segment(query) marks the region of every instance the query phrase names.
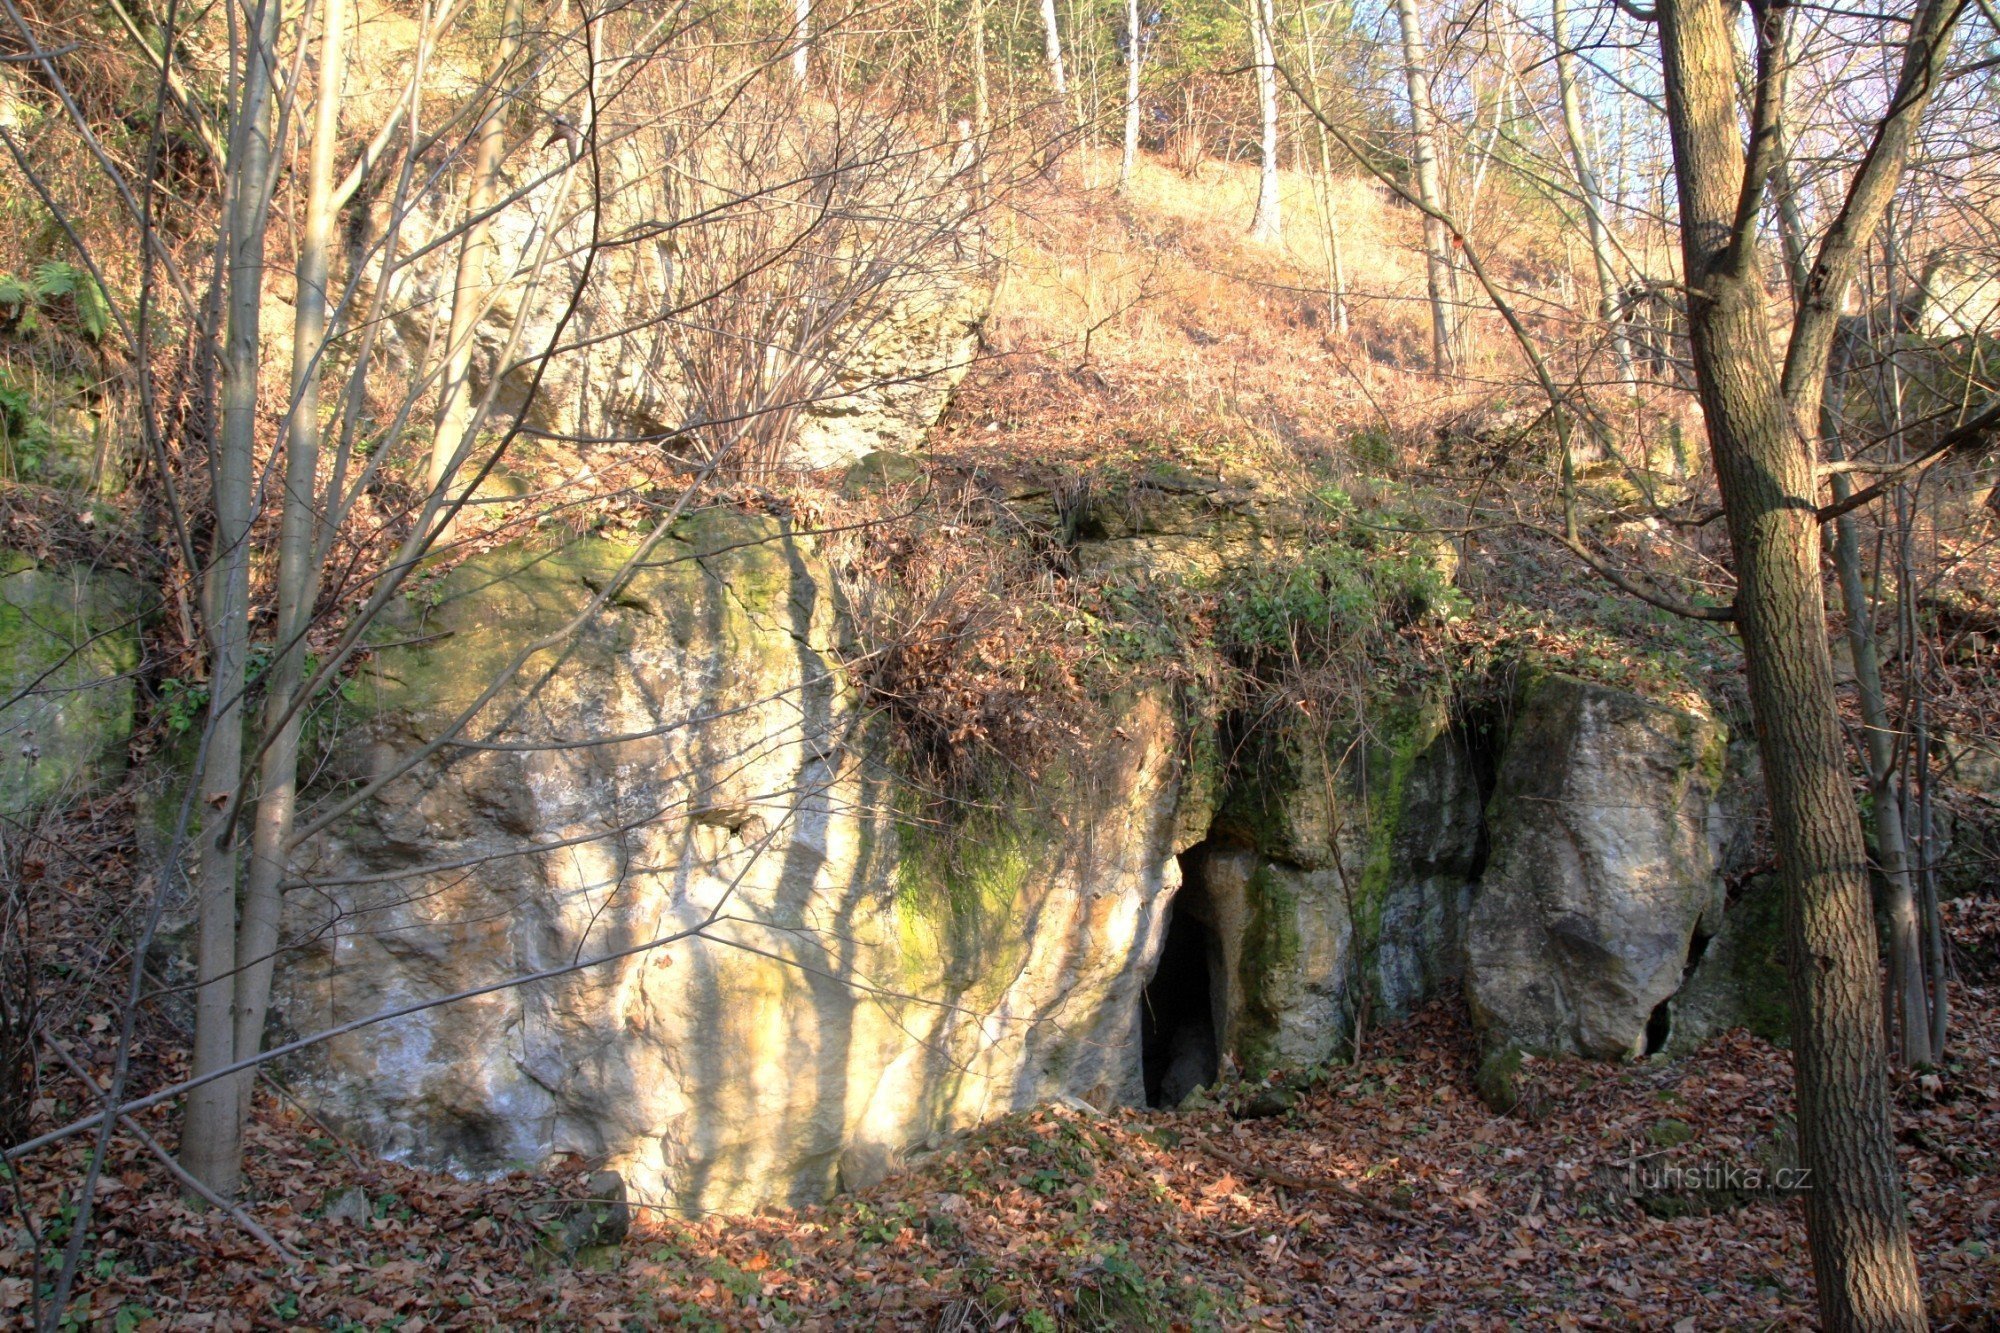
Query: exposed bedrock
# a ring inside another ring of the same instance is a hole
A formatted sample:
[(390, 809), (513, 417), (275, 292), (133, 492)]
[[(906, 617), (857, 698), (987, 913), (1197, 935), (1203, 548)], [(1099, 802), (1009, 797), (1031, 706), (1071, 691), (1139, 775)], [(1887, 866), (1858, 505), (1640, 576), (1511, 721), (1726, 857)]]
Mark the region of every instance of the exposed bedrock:
[[(384, 785), (303, 850), (287, 900), (293, 961), (282, 971), (281, 1024), (297, 1034), (442, 996), (480, 992), (324, 1043), (299, 1072), (317, 1105), (382, 1154), (481, 1173), (570, 1153), (621, 1172), (637, 1201), (694, 1209), (739, 1208), (869, 1183), (951, 1130), (1042, 1099), (1169, 1104), (1230, 1069), (1252, 1074), (1342, 1056), (1353, 1035), (1462, 986), (1490, 1046), (1625, 1059), (1656, 1047), (1696, 945), (1721, 928), (1727, 736), (1719, 722), (1563, 676), (1525, 672), (1512, 705), (1470, 716), (1445, 688), (1376, 700), (1363, 727), (1308, 732), (1207, 716), (1162, 684), (1097, 697), (1086, 743), (1018, 799), (970, 812), (948, 831), (917, 818), (886, 733), (837, 664), (848, 630), (817, 544), (773, 518), (709, 511), (649, 550), (602, 538), (480, 555), (409, 604), (356, 686), (355, 720), (330, 748), (318, 808), (371, 781)], [(1184, 557), (1212, 526), (1233, 551), (1254, 551), (1267, 532), (1258, 507), (1191, 492), (1082, 535), (1121, 546), (1078, 558), (1130, 560), (1155, 536)], [(1700, 1022), (1728, 1021), (1728, 977), (1709, 979)]]

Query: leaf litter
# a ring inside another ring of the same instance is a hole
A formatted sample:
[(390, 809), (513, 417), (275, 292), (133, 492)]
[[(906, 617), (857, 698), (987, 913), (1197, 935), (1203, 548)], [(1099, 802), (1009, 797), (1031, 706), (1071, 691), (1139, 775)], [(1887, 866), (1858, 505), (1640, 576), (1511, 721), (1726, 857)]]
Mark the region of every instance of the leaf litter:
[[(1788, 1160), (1789, 1055), (1740, 1031), (1674, 1063), (1531, 1062), (1534, 1119), (1493, 1115), (1471, 1091), (1476, 1049), (1461, 1006), (1448, 1000), (1373, 1034), (1359, 1061), (1220, 1088), (1175, 1113), (1048, 1104), (949, 1138), (879, 1186), (811, 1207), (692, 1219), (641, 1208), (622, 1244), (569, 1252), (552, 1242), (566, 1203), (587, 1196), (591, 1162), (477, 1182), (365, 1159), (281, 1098), (261, 1099), (251, 1129), (246, 1208), (302, 1261), (289, 1266), (223, 1216), (185, 1203), (159, 1162), (129, 1134), (115, 1135), (93, 1212), (71, 1324), (112, 1329), (603, 1329), (1512, 1328), (1783, 1329), (1812, 1325), (1812, 1288), (1799, 1198), (1710, 1176), (1731, 1165), (1771, 1172)], [(1898, 1147), (1935, 1325), (1990, 1330), (2000, 1298), (2000, 989), (1959, 986), (1954, 1054), (1943, 1069), (1897, 1078)], [(26, 1161), (10, 1184), (15, 1213), (0, 1248), (0, 1320), (27, 1319), (63, 1242), (90, 1142), (87, 1135)], [(160, 1109), (139, 1118), (157, 1139), (172, 1143), (172, 1118)], [(109, 1038), (72, 1045), (86, 1066), (109, 1057)], [(39, 1112), (81, 1104), (75, 1082)]]

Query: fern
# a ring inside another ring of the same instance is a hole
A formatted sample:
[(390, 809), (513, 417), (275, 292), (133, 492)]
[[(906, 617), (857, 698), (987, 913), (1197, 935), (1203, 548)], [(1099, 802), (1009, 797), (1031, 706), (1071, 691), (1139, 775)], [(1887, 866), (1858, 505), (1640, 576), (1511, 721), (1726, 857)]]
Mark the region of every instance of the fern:
[(43, 311), (49, 302), (68, 296), (80, 330), (92, 343), (101, 341), (110, 327), (111, 303), (101, 286), (87, 270), (62, 260), (45, 260), (25, 277), (0, 272), (0, 305), (21, 334), (31, 334), (41, 327)]
[(66, 296), (71, 298), (80, 328), (92, 342), (101, 340), (108, 328), (110, 311), (108, 300), (102, 288), (88, 270), (61, 260), (47, 260), (36, 267), (33, 284), (43, 301)]

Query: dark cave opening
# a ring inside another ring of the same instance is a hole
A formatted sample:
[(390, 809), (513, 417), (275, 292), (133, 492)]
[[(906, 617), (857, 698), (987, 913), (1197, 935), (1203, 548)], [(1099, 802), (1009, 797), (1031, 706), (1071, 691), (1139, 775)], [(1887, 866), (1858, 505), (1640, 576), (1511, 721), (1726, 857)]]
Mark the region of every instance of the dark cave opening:
[[(1657, 1054), (1665, 1048), (1672, 1035), (1673, 1005), (1682, 992), (1677, 988), (1676, 993), (1657, 1005), (1650, 1016), (1645, 1035), (1644, 1055), (1649, 1057)], [(1681, 978), (1681, 989), (1691, 979), (1710, 942), (1710, 937), (1697, 933), (1691, 939)]]
[(1154, 1107), (1175, 1107), (1191, 1092), (1216, 1080), (1220, 1068), (1212, 977), (1220, 959), (1218, 940), (1205, 920), (1206, 892), (1202, 874), (1204, 847), (1199, 845), (1180, 855), (1183, 883), (1170, 905), (1167, 930), (1156, 969), (1141, 996), (1142, 1063), (1147, 1105)]

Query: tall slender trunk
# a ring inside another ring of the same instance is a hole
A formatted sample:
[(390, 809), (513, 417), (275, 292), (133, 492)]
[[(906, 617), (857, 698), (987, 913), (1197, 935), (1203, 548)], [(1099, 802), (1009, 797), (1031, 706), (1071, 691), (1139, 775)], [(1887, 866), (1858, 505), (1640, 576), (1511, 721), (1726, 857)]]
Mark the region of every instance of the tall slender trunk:
[(475, 410), (470, 373), (475, 328), (489, 302), (488, 274), (493, 248), (488, 214), (498, 200), (504, 144), (503, 108), (521, 40), (523, 0), (506, 0), (488, 107), (479, 128), (467, 199), (468, 220), (458, 254), (435, 432), (428, 467), (428, 481), (433, 490), (446, 482), (457, 468)]
[[(992, 131), (991, 102), (986, 28), (987, 20), (984, 0), (972, 0), (971, 13), (973, 44), (973, 134), (974, 172), (973, 185), (975, 210), (984, 211), (988, 187), (988, 153)], [(989, 230), (983, 226), (975, 228), (982, 264), (986, 257)]]
[(1458, 310), (1455, 299), (1455, 274), (1450, 235), (1439, 214), (1447, 209), (1440, 175), (1434, 119), (1428, 76), (1428, 53), (1415, 0), (1397, 0), (1405, 78), (1409, 98), (1419, 198), (1427, 210), (1424, 227), (1428, 297), (1432, 316), (1433, 372), (1446, 374), (1458, 368), (1461, 353)]
[[(1330, 138), (1325, 124), (1317, 115), (1312, 118), (1317, 138), (1317, 164), (1324, 245), (1326, 254), (1329, 329), (1343, 337), (1349, 330), (1341, 228), (1333, 193)], [(1309, 85), (1316, 101), (1320, 96), (1317, 60), (1317, 42), (1306, 0), (1299, 0), (1299, 17)]]
[(1589, 152), (1574, 51), (1569, 42), (1567, 0), (1551, 0), (1557, 74), (1564, 122), (1593, 257), (1598, 289), (1597, 313), (1610, 345), (1618, 382), (1631, 387), (1633, 381), (1629, 351), (1618, 314), (1618, 284), (1611, 241), (1606, 220), (1606, 205)]
[[(204, 610), (211, 653), (210, 707), (200, 785), (203, 823), (196, 887), (198, 910), (197, 975), (192, 1071), (197, 1077), (227, 1066), (234, 1059), (234, 1008), (238, 951), (237, 901), (238, 845), (232, 834), (243, 797), (243, 729), (249, 635), (250, 534), (255, 515), (255, 450), (265, 232), (272, 145), (278, 0), (260, 0), (246, 17), (244, 55), (227, 167), (226, 318), (221, 380), (222, 412), (213, 470), (214, 548), (205, 577)], [(189, 1092), (180, 1153), (184, 1169), (223, 1198), (234, 1196), (241, 1181), (239, 1091), (232, 1080), (216, 1080)]]
[(985, 0), (972, 0), (971, 19), (973, 34), (973, 54), (974, 130), (982, 163), (992, 128)]
[[(1906, 810), (1895, 772), (1895, 731), (1882, 678), (1872, 605), (1865, 584), (1858, 526), (1851, 513), (1836, 518), (1828, 541), (1842, 597), (1863, 731), (1862, 758), (1867, 771), (1878, 866), (1884, 882), (1889, 951), (1888, 970), (1893, 1027), (1900, 1039), (1897, 1052), (1905, 1065), (1932, 1063), (1929, 1002), (1920, 932), (1914, 871), (1907, 836)], [(1838, 412), (1831, 392), (1822, 430), (1831, 460), (1841, 460)], [(1846, 473), (1831, 477), (1833, 499), (1843, 501), (1853, 493)]]
[[(264, 743), (238, 947), (234, 1060), (247, 1059), (261, 1048), (279, 939), (285, 854), (296, 806), (299, 745), (305, 710), (294, 707), (305, 673), (306, 641), (319, 586), (316, 560), (321, 435), (319, 385), (327, 339), (327, 282), (337, 214), (332, 200), (346, 54), (347, 0), (322, 0), (323, 24), (304, 223), (299, 248), (291, 382), (292, 405), (286, 433), (277, 589), (276, 649), (266, 684)], [(247, 1117), (255, 1076), (249, 1071), (237, 1077), (239, 1118)]]
[(1045, 54), (1051, 85), (1058, 100), (1066, 100), (1068, 95), (1068, 83), (1060, 34), (1055, 0), (1041, 0), (1040, 7), (1045, 39)]
[[(1925, 1321), (1893, 1149), (1866, 855), (1840, 737), (1820, 572), (1814, 457), (1802, 420), (1815, 428), (1838, 308), (1851, 274), (1854, 248), (1873, 229), (1900, 170), (1902, 149), (1926, 98), (1899, 99), (1856, 176), (1844, 216), (1828, 234), (1800, 311), (1781, 379), (1772, 357), (1766, 299), (1757, 251), (1757, 214), (1773, 143), (1769, 130), (1783, 99), (1782, 9), (1759, 13), (1759, 88), (1753, 109), (1754, 135), (1746, 155), (1736, 94), (1735, 7), (1726, 0), (1663, 0), (1658, 7), (1668, 122), (1675, 159), (1693, 359), (1735, 558), (1737, 607), (1786, 909), (1794, 1024), (1794, 1058), (1803, 1164), (1811, 1174), (1805, 1207), (1822, 1321), (1829, 1330), (1923, 1329)], [(1922, 18), (1911, 36), (1913, 50), (1922, 41)]]
[(1251, 32), (1257, 76), (1261, 133), (1260, 146), (1261, 158), (1258, 196), (1250, 230), (1252, 240), (1263, 243), (1276, 243), (1282, 236), (1279, 190), (1278, 82), (1274, 47), (1274, 13), (1271, 0), (1251, 0)]
[(801, 87), (808, 81), (812, 20), (812, 0), (794, 0), (794, 45), (791, 52), (791, 68), (794, 79)]
[[(1932, 978), (1926, 965), (1915, 859), (1909, 840), (1909, 810), (1895, 770), (1896, 733), (1882, 677), (1873, 603), (1867, 593), (1857, 521), (1852, 514), (1841, 514), (1825, 537), (1841, 594), (1863, 732), (1861, 757), (1870, 785), (1869, 815), (1876, 837), (1876, 859), (1883, 886), (1883, 912), (1887, 926), (1889, 989), (1885, 1008), (1893, 1056), (1907, 1067), (1935, 1062), (1939, 1052), (1933, 1041), (1933, 981), (1938, 1012), (1945, 1008), (1941, 975)], [(1809, 298), (1811, 275), (1805, 227), (1792, 174), (1788, 123), (1782, 116), (1777, 124), (1771, 187), (1782, 253), (1795, 308), (1802, 310)], [(1830, 461), (1841, 462), (1846, 347), (1836, 333), (1819, 393), (1818, 431)], [(1853, 493), (1849, 476), (1837, 472), (1829, 479), (1834, 501), (1843, 501)], [(1900, 432), (1901, 395), (1890, 394), (1889, 413)], [(1796, 51), (1788, 46), (1786, 59), (1795, 59)]]
[(1119, 180), (1121, 187), (1130, 184), (1136, 165), (1140, 125), (1140, 78), (1142, 54), (1141, 12), (1139, 0), (1126, 0), (1127, 41), (1123, 147)]

